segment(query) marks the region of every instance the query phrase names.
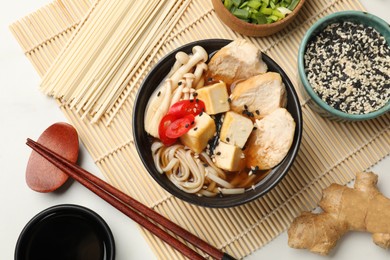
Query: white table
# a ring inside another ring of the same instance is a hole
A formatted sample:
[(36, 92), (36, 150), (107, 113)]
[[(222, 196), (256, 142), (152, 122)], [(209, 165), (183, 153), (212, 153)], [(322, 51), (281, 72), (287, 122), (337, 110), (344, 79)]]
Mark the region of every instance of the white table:
[[(11, 23), (50, 2), (50, 0), (41, 0), (29, 1), (13, 0), (2, 3), (0, 14), (0, 74), (1, 84), (0, 103), (1, 107), (0, 122), (1, 149), (0, 154), (0, 206), (0, 259), (13, 259), (15, 245), (20, 232), (28, 221), (35, 215), (46, 208), (60, 204), (76, 204), (88, 207), (96, 212), (104, 218), (110, 227), (115, 237), (117, 260), (140, 259), (157, 259), (142, 236), (136, 224), (105, 202), (79, 184), (74, 182), (65, 192), (59, 192), (48, 194), (37, 193), (29, 189), (25, 182), (25, 168), (31, 151), (25, 144), (26, 137), (37, 139), (43, 130), (53, 123), (66, 120), (53, 100), (43, 95), (38, 89), (39, 77), (25, 56), (8, 28)], [(301, 260), (332, 259), (389, 259), (390, 251), (386, 251), (374, 245), (369, 234), (356, 232), (348, 234), (341, 240), (331, 256), (327, 257), (316, 256), (304, 250), (297, 250), (289, 248), (287, 244), (287, 236), (285, 232), (260, 250), (251, 255), (248, 259), (297, 259)], [(368, 11), (390, 22), (390, 0), (361, 0)], [(380, 187), (386, 196), (390, 197), (390, 159), (389, 156), (372, 169), (380, 176)], [(101, 177), (100, 173), (85, 149), (81, 146), (81, 166)]]

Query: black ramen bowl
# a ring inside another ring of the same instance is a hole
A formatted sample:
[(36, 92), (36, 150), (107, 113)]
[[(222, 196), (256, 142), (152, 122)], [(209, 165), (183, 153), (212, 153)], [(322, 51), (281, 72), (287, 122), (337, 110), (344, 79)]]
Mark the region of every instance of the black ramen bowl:
[(15, 260), (27, 260), (38, 259), (43, 260), (47, 259), (66, 260), (115, 260), (115, 245), (113, 236), (110, 229), (104, 220), (98, 214), (91, 210), (81, 206), (70, 204), (64, 204), (51, 207), (39, 213), (31, 219), (22, 231), (18, 239), (15, 250)]
[(144, 128), (144, 119), (146, 107), (150, 97), (159, 84), (169, 72), (175, 61), (175, 54), (180, 51), (191, 53), (193, 47), (197, 45), (201, 46), (208, 52), (210, 57), (217, 51), (232, 41), (221, 39), (210, 39), (193, 42), (185, 45), (173, 51), (159, 61), (146, 77), (140, 88), (136, 98), (133, 115), (133, 126), (134, 140), (140, 157), (144, 165), (149, 173), (160, 186), (176, 197), (190, 203), (201, 206), (216, 208), (226, 208), (244, 204), (262, 196), (271, 190), (285, 176), (292, 164), (298, 152), (300, 144), (302, 132), (302, 120), (301, 107), (294, 87), (284, 71), (269, 57), (265, 54), (262, 55), (263, 60), (268, 66), (268, 71), (279, 72), (286, 87), (288, 101), (287, 105), (287, 109), (295, 120), (296, 126), (293, 143), (288, 153), (281, 163), (272, 169), (270, 173), (265, 178), (255, 185), (254, 189), (248, 189), (242, 194), (211, 197), (199, 196), (187, 193), (179, 189), (169, 180), (165, 174), (160, 174), (155, 167), (152, 155), (150, 138)]

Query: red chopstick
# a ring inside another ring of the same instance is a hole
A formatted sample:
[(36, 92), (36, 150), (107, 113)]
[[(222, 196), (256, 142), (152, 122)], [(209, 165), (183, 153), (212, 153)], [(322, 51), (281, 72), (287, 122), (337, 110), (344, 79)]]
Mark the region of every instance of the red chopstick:
[(93, 192), (145, 228), (173, 247), (184, 255), (190, 259), (205, 259), (202, 256), (149, 220), (150, 219), (174, 233), (212, 257), (216, 259), (230, 260), (234, 258), (212, 246), (163, 216), (134, 199), (80, 167), (70, 162), (41, 144), (34, 141), (28, 138), (26, 144), (39, 154), (61, 170)]

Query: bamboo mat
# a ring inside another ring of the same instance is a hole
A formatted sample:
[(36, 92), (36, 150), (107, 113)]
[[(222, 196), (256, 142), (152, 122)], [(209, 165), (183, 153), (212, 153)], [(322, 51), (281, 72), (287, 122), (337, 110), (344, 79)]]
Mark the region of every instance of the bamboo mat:
[[(286, 72), (298, 90), (296, 61), (299, 43), (307, 29), (319, 18), (334, 12), (344, 10), (364, 10), (358, 0), (307, 0), (302, 11), (293, 23), (282, 32), (266, 38), (248, 38), (235, 33), (223, 25), (215, 15), (210, 0), (180, 0), (176, 11), (178, 15), (176, 26), (163, 29), (166, 33), (153, 48), (135, 73), (112, 109), (97, 124), (92, 124), (79, 113), (58, 101), (59, 107), (78, 131), (82, 141), (108, 181), (113, 185), (144, 203), (208, 242), (238, 258), (242, 258), (265, 245), (288, 227), (292, 220), (304, 210), (313, 210), (321, 196), (321, 190), (333, 182), (345, 184), (352, 180), (356, 172), (365, 170), (390, 153), (390, 114), (371, 121), (350, 123), (339, 123), (327, 120), (314, 113), (307, 105), (307, 100), (299, 94), (302, 107), (304, 126), (302, 142), (298, 156), (287, 176), (267, 195), (243, 206), (227, 209), (213, 209), (197, 207), (176, 199), (159, 187), (146, 172), (139, 159), (132, 139), (131, 116), (136, 91), (146, 74), (157, 61), (170, 51), (186, 43), (197, 40), (211, 38), (223, 38), (232, 39), (243, 37), (251, 41), (276, 61)], [(12, 24), (10, 28), (28, 58), (38, 73), (42, 77), (65, 47), (78, 27), (88, 16), (98, 2), (83, 0), (58, 0)], [(146, 231), (141, 231), (159, 259), (183, 259), (181, 255)]]

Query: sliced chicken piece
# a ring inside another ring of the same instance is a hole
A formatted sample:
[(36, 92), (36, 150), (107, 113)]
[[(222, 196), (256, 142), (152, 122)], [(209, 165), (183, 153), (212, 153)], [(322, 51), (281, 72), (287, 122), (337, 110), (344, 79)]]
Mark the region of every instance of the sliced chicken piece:
[(231, 109), (237, 113), (246, 115), (254, 119), (260, 119), (271, 113), (276, 109), (281, 107), (285, 107), (287, 102), (286, 90), (279, 73), (271, 72), (258, 75), (250, 78), (237, 84), (232, 91), (231, 100)]
[(257, 166), (260, 170), (270, 169), (274, 167), (282, 161), (287, 154), (292, 144), (295, 130), (295, 121), (287, 110), (283, 108), (279, 108), (260, 120), (256, 120), (257, 128), (251, 135), (247, 143), (247, 147), (245, 150), (246, 164), (249, 169)]
[(215, 81), (223, 80), (228, 86), (237, 80), (246, 79), (250, 77), (267, 71), (267, 65), (262, 59), (261, 51), (253, 44), (243, 39), (237, 39), (222, 48), (213, 56), (208, 64), (208, 73), (206, 78), (211, 78)]

